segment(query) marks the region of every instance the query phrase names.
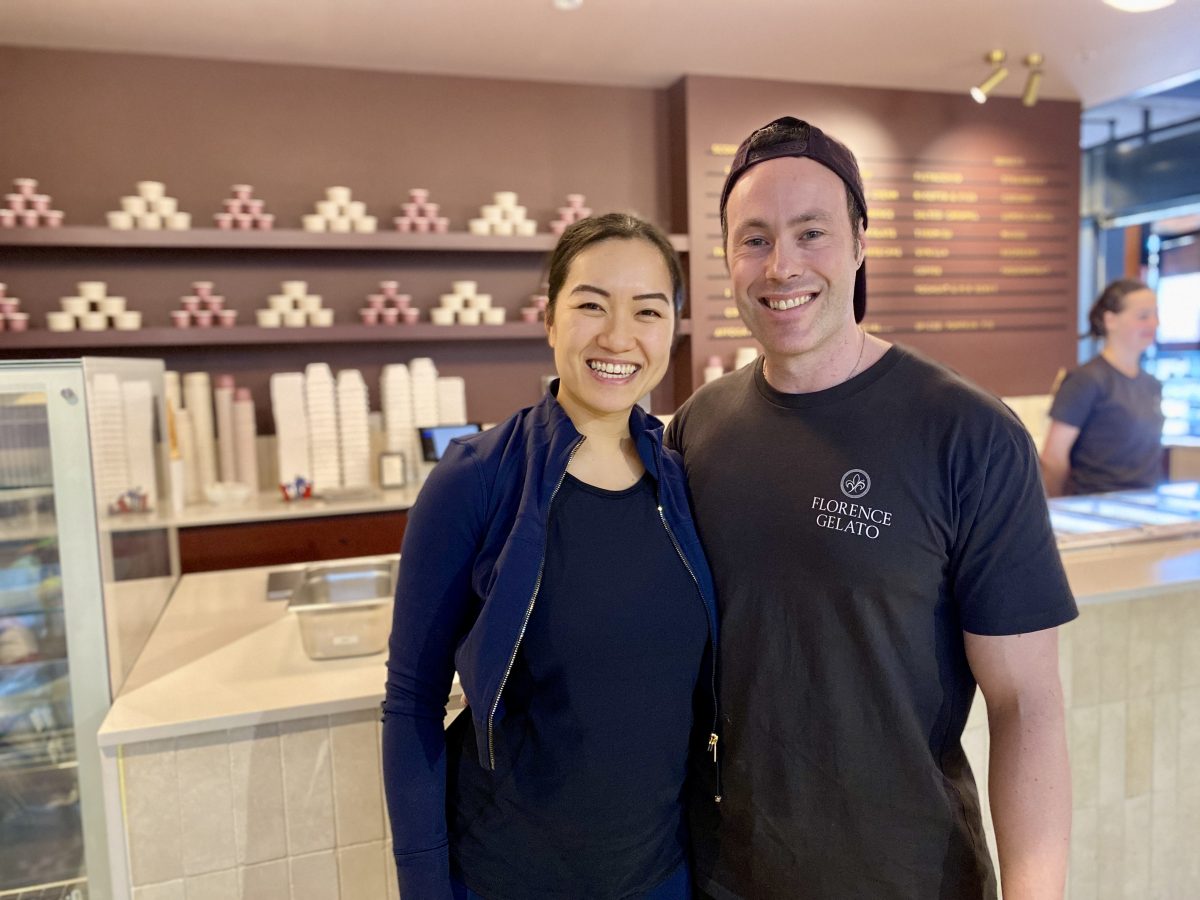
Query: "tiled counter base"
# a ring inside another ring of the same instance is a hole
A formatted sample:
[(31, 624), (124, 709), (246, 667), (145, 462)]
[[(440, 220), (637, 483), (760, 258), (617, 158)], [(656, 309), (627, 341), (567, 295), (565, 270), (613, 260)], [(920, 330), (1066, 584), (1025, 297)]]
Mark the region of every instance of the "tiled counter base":
[[(1200, 897), (1200, 854), (1195, 849), (1200, 833), (1200, 584), (1159, 593), (1095, 602), (1080, 591), (1080, 618), (1061, 629), (1060, 668), (1064, 691), (1073, 786), (1073, 825), (1067, 897), (1071, 900), (1189, 900)], [(977, 697), (963, 740), (984, 804), (988, 839), (995, 859), (995, 841), (988, 809), (987, 773), (988, 731), (982, 695)], [(1195, 579), (1200, 580), (1200, 555), (1193, 554)]]
[(398, 896), (381, 781), (378, 709), (121, 746), (120, 760), (125, 826), (133, 900), (395, 900)]

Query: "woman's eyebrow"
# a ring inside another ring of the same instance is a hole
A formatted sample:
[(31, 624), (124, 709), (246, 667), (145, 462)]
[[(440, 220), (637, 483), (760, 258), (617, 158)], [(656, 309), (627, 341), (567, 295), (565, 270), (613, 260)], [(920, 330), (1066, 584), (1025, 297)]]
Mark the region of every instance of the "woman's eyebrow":
[(573, 288), (571, 292), (573, 294), (581, 292), (586, 292), (595, 293), (606, 298), (610, 298), (611, 296), (609, 292), (601, 288), (591, 285), (585, 283), (581, 283)]

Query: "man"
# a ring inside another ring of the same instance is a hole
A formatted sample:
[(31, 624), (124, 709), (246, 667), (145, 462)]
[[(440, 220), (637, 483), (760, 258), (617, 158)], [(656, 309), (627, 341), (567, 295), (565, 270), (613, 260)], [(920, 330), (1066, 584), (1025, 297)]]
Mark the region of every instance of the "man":
[(1018, 421), (1003, 405), (924, 357), (865, 334), (858, 325), (866, 308), (863, 237), (867, 219), (859, 166), (850, 151), (815, 127), (788, 116), (757, 130), (737, 151), (720, 200), (726, 254), (740, 314), (765, 351), (757, 362), (700, 389), (672, 421), (667, 440), (683, 453), (701, 537), (716, 579), (722, 635), (719, 803), (697, 804), (693, 832), (697, 885), (713, 898), (817, 898), (821, 900), (964, 900), (997, 896), (976, 789), (960, 740), (977, 682), (985, 696), (991, 733), (990, 794), (1005, 900), (1062, 897), (1070, 831), (1070, 790), (1055, 628), (1078, 615), (1051, 534), (1033, 446)]

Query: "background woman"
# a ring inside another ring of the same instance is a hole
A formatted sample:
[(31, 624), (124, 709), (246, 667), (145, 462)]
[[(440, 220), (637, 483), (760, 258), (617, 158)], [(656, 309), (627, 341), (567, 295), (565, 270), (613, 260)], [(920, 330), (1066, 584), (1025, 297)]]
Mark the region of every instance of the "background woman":
[(1050, 413), (1052, 420), (1041, 455), (1044, 480), (1048, 495), (1085, 494), (1151, 487), (1163, 479), (1161, 437), (1164, 418), (1161, 411), (1161, 384), (1141, 367), (1141, 355), (1155, 342), (1158, 323), (1156, 296), (1140, 281), (1119, 279), (1106, 287), (1089, 312), (1090, 335), (1105, 341), (1100, 354), (1065, 378), (1054, 399)]
[[(546, 326), (559, 380), (541, 402), (484, 433), (455, 441), (431, 474), (410, 513), (402, 550), (384, 706), (383, 766), (401, 893), (404, 899), (576, 897), (682, 899), (690, 896), (681, 795), (689, 750), (705, 753), (715, 714), (711, 669), (716, 623), (710, 578), (690, 516), (679, 457), (661, 446), (662, 426), (635, 404), (661, 380), (667, 367), (682, 295), (681, 266), (664, 234), (630, 216), (611, 214), (575, 223), (565, 231), (551, 258)], [(469, 707), (443, 732), (445, 707), (456, 668)], [(705, 710), (692, 722), (696, 697)]]

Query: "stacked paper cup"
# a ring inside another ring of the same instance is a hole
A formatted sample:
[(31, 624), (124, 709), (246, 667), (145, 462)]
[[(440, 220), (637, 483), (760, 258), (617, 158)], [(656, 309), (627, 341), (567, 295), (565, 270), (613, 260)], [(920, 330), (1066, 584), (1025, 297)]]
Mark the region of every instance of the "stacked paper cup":
[(405, 455), (405, 473), (407, 478), (416, 479), (416, 462), (420, 458), (415, 423), (411, 380), (408, 368), (405, 364), (392, 364), (384, 367), (381, 374), (381, 404), (384, 432), (384, 445), (387, 452), (394, 453), (399, 452)]
[(237, 310), (225, 308), (225, 297), (213, 293), (214, 287), (213, 283), (208, 281), (197, 281), (192, 283), (193, 294), (181, 297), (181, 308), (169, 311), (175, 328), (186, 328), (191, 327), (208, 328), (215, 324), (224, 327), (232, 327), (236, 324)]
[(257, 441), (255, 407), (249, 388), (239, 387), (235, 390), (233, 406), (233, 423), (236, 481), (248, 486), (252, 492), (257, 492), (259, 488), (257, 457)]
[(446, 233), (449, 229), (449, 219), (440, 215), (439, 204), (429, 201), (429, 190), (421, 188), (410, 189), (408, 202), (401, 204), (403, 214), (392, 219), (396, 228), (399, 232), (433, 233)]
[[(0, 283), (0, 331), (25, 332), (29, 326), (29, 314), (24, 312), (20, 311), (20, 299), (14, 296), (7, 296), (7, 284)], [(72, 318), (68, 327), (57, 329), (58, 330), (74, 330), (74, 319)], [(50, 318), (56, 314), (51, 312), (48, 316), (48, 325), (54, 320)]]
[(256, 320), (259, 327), (303, 327), (307, 325), (319, 327), (330, 327), (334, 320), (334, 309), (323, 307), (323, 299), (320, 295), (308, 293), (308, 285), (306, 281), (290, 280), (281, 283), (281, 293), (268, 296), (268, 308), (256, 310)]
[(142, 312), (127, 309), (127, 303), (124, 297), (107, 295), (107, 283), (99, 281), (77, 282), (78, 295), (61, 298), (61, 311), (47, 312), (47, 327), (56, 331), (69, 331), (78, 328), (85, 331), (103, 331), (112, 326), (120, 330), (136, 330), (142, 326)]
[(537, 222), (527, 217), (527, 208), (518, 203), (517, 193), (509, 191), (501, 191), (493, 194), (493, 203), (482, 205), (479, 218), (470, 219), (468, 229), (471, 234), (509, 236), (515, 235), (532, 236), (537, 233)]
[(437, 379), (437, 392), (439, 425), (462, 425), (467, 423), (465, 388), (465, 379), (460, 377), (442, 376)]
[(506, 312), (503, 307), (492, 307), (492, 295), (478, 292), (476, 282), (468, 280), (452, 281), (452, 292), (440, 295), (440, 306), (430, 311), (431, 322), (438, 325), (470, 325), (489, 324), (496, 325), (504, 323)]
[(114, 373), (98, 373), (91, 378), (89, 386), (89, 431), (95, 474), (96, 499), (99, 510), (107, 512), (130, 487), (130, 476), (125, 436), (124, 405), (120, 381)]
[(18, 178), (14, 179), (12, 192), (6, 194), (4, 206), (0, 210), (0, 228), (23, 227), (27, 228), (40, 227), (57, 227), (63, 225), (64, 213), (60, 210), (52, 209), (52, 198), (48, 195), (37, 192), (38, 182), (31, 178)]
[(412, 324), (419, 320), (419, 310), (411, 306), (411, 295), (398, 293), (399, 283), (393, 280), (384, 280), (379, 283), (379, 292), (370, 294), (366, 297), (366, 305), (359, 309), (360, 320), (366, 325), (375, 325), (379, 324), (392, 325), (399, 323)]
[(367, 214), (365, 203), (353, 200), (351, 189), (347, 187), (335, 186), (326, 189), (326, 199), (315, 202), (315, 213), (304, 216), (302, 220), (304, 229), (311, 232), (326, 232), (347, 233), (351, 232), (368, 233), (376, 231), (377, 225), (377, 217)]
[(584, 205), (585, 199), (584, 194), (567, 194), (566, 199), (567, 206), (558, 209), (559, 217), (550, 224), (551, 231), (556, 235), (561, 235), (567, 226), (575, 222), (588, 217), (592, 214), (592, 210)]
[(135, 195), (121, 197), (121, 209), (107, 212), (108, 227), (119, 230), (139, 229), (154, 230), (186, 230), (191, 228), (191, 217), (189, 213), (179, 211), (177, 199), (166, 194), (165, 184), (155, 181), (142, 181), (137, 183)]
[(523, 322), (532, 323), (539, 321), (544, 315), (549, 302), (549, 296), (542, 294), (536, 294), (530, 296), (530, 305), (521, 308), (520, 313)]
[(340, 486), (341, 470), (337, 422), (335, 382), (330, 367), (324, 363), (311, 363), (305, 369), (305, 400), (308, 429), (308, 441), (311, 459), (313, 485), (318, 490)]
[(275, 215), (265, 212), (265, 202), (253, 196), (253, 186), (248, 184), (232, 185), (232, 196), (224, 199), (222, 203), (224, 210), (214, 215), (214, 222), (219, 229), (226, 230), (233, 229), (248, 230), (252, 229), (269, 230), (274, 226)]
[(287, 500), (303, 498), (310, 495), (313, 481), (306, 414), (305, 391), (306, 380), (304, 373), (273, 373), (270, 379), (270, 391), (276, 435), (280, 489)]
[(341, 466), (341, 485), (347, 488), (371, 485), (370, 456), (370, 437), (368, 421), (368, 400), (367, 387), (360, 371), (355, 369), (339, 370), (336, 383), (337, 392), (338, 435)]
[(183, 395), (186, 409), (190, 417), (193, 437), (195, 442), (198, 484), (201, 497), (218, 479), (217, 459), (213, 415), (213, 396), (209, 375), (205, 372), (193, 372), (183, 374)]
[(123, 426), (127, 463), (129, 475), (127, 493), (138, 498), (136, 509), (149, 510), (157, 507), (157, 469), (155, 455), (154, 399), (150, 383), (143, 380), (130, 380), (121, 382), (123, 413)]
[(431, 427), (440, 424), (437, 397), (437, 371), (431, 358), (414, 358), (409, 365), (412, 394), (413, 424), (416, 428)]

